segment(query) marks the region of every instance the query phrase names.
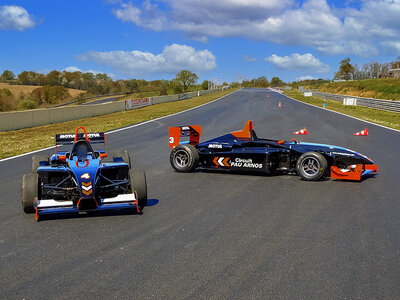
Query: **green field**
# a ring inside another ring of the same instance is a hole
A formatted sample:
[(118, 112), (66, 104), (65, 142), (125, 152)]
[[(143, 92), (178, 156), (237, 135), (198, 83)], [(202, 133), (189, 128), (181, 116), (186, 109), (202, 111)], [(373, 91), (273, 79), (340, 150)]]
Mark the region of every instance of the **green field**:
[(313, 96), (314, 97), (305, 97), (303, 93), (296, 90), (291, 90), (283, 92), (288, 96), (306, 103), (312, 104), (316, 106), (323, 107), (325, 101), (326, 108), (335, 111), (343, 113), (347, 115), (353, 116), (366, 121), (372, 122), (392, 128), (396, 129), (400, 129), (400, 115), (399, 113), (383, 111), (383, 110), (374, 109), (358, 106), (350, 106), (348, 105), (344, 106), (341, 102), (333, 100), (325, 100), (321, 98)]
[(157, 118), (175, 113), (201, 105), (233, 92), (238, 89), (232, 89), (224, 91), (205, 95), (189, 99), (178, 101), (159, 104), (145, 107), (139, 109), (121, 112), (85, 119), (76, 120), (67, 122), (59, 123), (14, 131), (0, 132), (0, 159), (40, 149), (54, 145), (54, 138), (56, 133), (73, 133), (77, 127), (84, 126), (88, 132), (104, 132), (141, 122)]

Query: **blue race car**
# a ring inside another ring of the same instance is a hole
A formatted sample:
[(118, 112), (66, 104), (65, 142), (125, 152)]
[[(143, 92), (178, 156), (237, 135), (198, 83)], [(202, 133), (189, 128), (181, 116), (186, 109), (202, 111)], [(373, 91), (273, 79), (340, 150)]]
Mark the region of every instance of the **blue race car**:
[[(79, 127), (74, 134), (56, 134), (56, 153), (50, 157), (46, 156), (32, 156), (32, 173), (23, 175), (21, 201), (25, 213), (34, 213), (37, 221), (42, 214), (50, 214), (60, 212), (68, 212), (91, 211), (106, 209), (127, 207), (134, 208), (140, 213), (147, 202), (147, 189), (146, 178), (144, 170), (137, 168), (132, 169), (130, 157), (127, 151), (105, 154), (105, 133), (87, 133), (84, 127)], [(72, 143), (72, 149), (68, 152), (58, 151), (57, 145), (67, 145)], [(95, 150), (92, 145), (98, 143), (104, 144), (104, 150)], [(84, 133), (78, 133), (81, 128)]]
[(362, 176), (379, 170), (372, 160), (364, 155), (346, 148), (329, 145), (305, 143), (294, 140), (288, 141), (258, 138), (253, 128), (253, 123), (249, 119), (242, 130), (232, 132), (205, 142), (200, 143), (201, 128), (199, 125), (172, 127), (169, 128), (169, 145), (172, 150), (170, 156), (170, 164), (177, 172), (189, 172), (198, 167), (202, 169), (227, 171), (250, 172), (267, 174), (296, 173), (304, 180), (313, 181), (319, 180), (325, 176), (337, 179), (348, 180), (361, 180)]

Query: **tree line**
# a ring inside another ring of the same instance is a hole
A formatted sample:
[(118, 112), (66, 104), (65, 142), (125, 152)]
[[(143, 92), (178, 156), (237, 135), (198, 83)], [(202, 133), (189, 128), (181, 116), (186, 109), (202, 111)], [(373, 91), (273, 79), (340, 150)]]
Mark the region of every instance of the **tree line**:
[[(366, 63), (360, 66), (356, 63), (352, 64), (350, 58), (346, 58), (341, 61), (339, 66), (339, 70), (335, 73), (334, 78), (336, 80), (356, 80), (369, 79), (384, 78), (391, 77), (391, 73), (390, 70), (396, 62), (386, 63), (372, 62)], [(400, 62), (400, 55), (397, 59), (397, 62)]]
[[(139, 98), (150, 93), (153, 96), (183, 93), (193, 89), (208, 89), (210, 83), (206, 80), (197, 86), (198, 75), (188, 70), (182, 70), (171, 80), (159, 80), (147, 81), (143, 79), (114, 80), (104, 73), (94, 74), (90, 72), (84, 73), (78, 71), (74, 72), (52, 70), (47, 75), (31, 71), (24, 71), (16, 76), (11, 70), (5, 70), (0, 76), (0, 82), (16, 85), (31, 85), (39, 87), (28, 94), (13, 95), (9, 90), (3, 89), (0, 93), (0, 111), (7, 111), (17, 109), (29, 109), (62, 103), (68, 100), (75, 101), (79, 103), (84, 102), (86, 97), (110, 94), (138, 93)], [(76, 89), (86, 91), (73, 100), (68, 89)]]
[(0, 82), (23, 85), (46, 86), (63, 86), (67, 88), (82, 90), (86, 91), (89, 95), (100, 95), (118, 93), (127, 93), (151, 91), (158, 90), (164, 94), (170, 89), (179, 92), (186, 92), (191, 86), (196, 84), (198, 79), (198, 75), (187, 70), (183, 70), (176, 74), (175, 78), (171, 80), (159, 80), (147, 81), (143, 79), (117, 80), (114, 81), (111, 77), (104, 73), (94, 74), (90, 72), (83, 73), (78, 71), (72, 72), (54, 70), (45, 75), (34, 71), (24, 71), (16, 76), (11, 70), (5, 70), (0, 76)]
[[(24, 71), (17, 75), (9, 70), (5, 70), (0, 76), (0, 82), (16, 85), (25, 85), (38, 86), (31, 93), (25, 94), (14, 95), (7, 89), (0, 90), (0, 111), (6, 111), (18, 109), (29, 109), (54, 105), (68, 101), (82, 103), (90, 96), (98, 96), (110, 94), (122, 94), (137, 93), (137, 97), (142, 97), (184, 93), (193, 90), (197, 90), (201, 89), (206, 90), (216, 85), (205, 79), (200, 85), (197, 82), (199, 78), (196, 74), (188, 70), (183, 70), (176, 74), (172, 80), (159, 80), (147, 81), (143, 79), (114, 80), (108, 75), (104, 73), (94, 74), (90, 72), (83, 72), (77, 71), (73, 72), (52, 70), (50, 73), (44, 74), (33, 71)], [(278, 87), (286, 84), (278, 77), (273, 77), (270, 81), (264, 76), (252, 79), (246, 79), (241, 82), (231, 82), (230, 87)], [(68, 89), (74, 89), (86, 91), (73, 99)], [(230, 85), (226, 82), (223, 82), (222, 86)]]
[(280, 87), (286, 84), (278, 77), (272, 77), (271, 81), (267, 81), (269, 80), (264, 76), (262, 76), (257, 78), (249, 80), (243, 80), (241, 84), (241, 86), (246, 87), (261, 87), (259, 88), (268, 87)]

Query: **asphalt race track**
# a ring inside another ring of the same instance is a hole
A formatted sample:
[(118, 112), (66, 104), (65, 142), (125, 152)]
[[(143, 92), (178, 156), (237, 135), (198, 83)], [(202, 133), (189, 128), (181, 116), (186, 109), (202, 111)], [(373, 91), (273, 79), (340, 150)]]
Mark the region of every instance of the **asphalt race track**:
[[(263, 90), (243, 89), (219, 100), (196, 109), (107, 135), (107, 147), (109, 151), (126, 149), (133, 154), (133, 164), (146, 168), (150, 201), (143, 215), (122, 211), (105, 214), (57, 216), (36, 223), (32, 215), (24, 215), (20, 203), (21, 176), (31, 170), (30, 155), (0, 162), (0, 299), (90, 298), (169, 299), (278, 299), (399, 299), (400, 290), (400, 133), (292, 100), (283, 95)], [(175, 173), (169, 164), (168, 127), (180, 125), (202, 125), (202, 141), (242, 128), (247, 119), (252, 119), (259, 137), (291, 140), (293, 131), (307, 127), (308, 136), (297, 136), (298, 140), (342, 146), (358, 151), (372, 158), (379, 167), (379, 174), (359, 182), (330, 181), (307, 182), (294, 175), (274, 176), (258, 176), (209, 172)], [(353, 133), (368, 127), (369, 137), (354, 137)]]
[(102, 99), (93, 101), (84, 103), (83, 105), (99, 104), (103, 104), (106, 103), (111, 102), (121, 97), (122, 96), (120, 96), (116, 97), (106, 98)]

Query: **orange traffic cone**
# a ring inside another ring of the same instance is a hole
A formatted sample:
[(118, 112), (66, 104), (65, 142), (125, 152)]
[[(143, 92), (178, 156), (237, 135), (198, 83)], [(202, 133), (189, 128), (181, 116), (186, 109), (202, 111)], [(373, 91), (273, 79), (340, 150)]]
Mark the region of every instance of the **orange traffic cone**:
[(366, 136), (370, 135), (368, 133), (368, 131), (366, 127), (365, 129), (359, 132), (354, 133), (354, 136)]
[(281, 108), (282, 106), (281, 101), (279, 101), (279, 103), (278, 107)]
[(302, 129), (293, 133), (293, 135), (307, 135), (307, 131), (305, 127), (304, 129)]

